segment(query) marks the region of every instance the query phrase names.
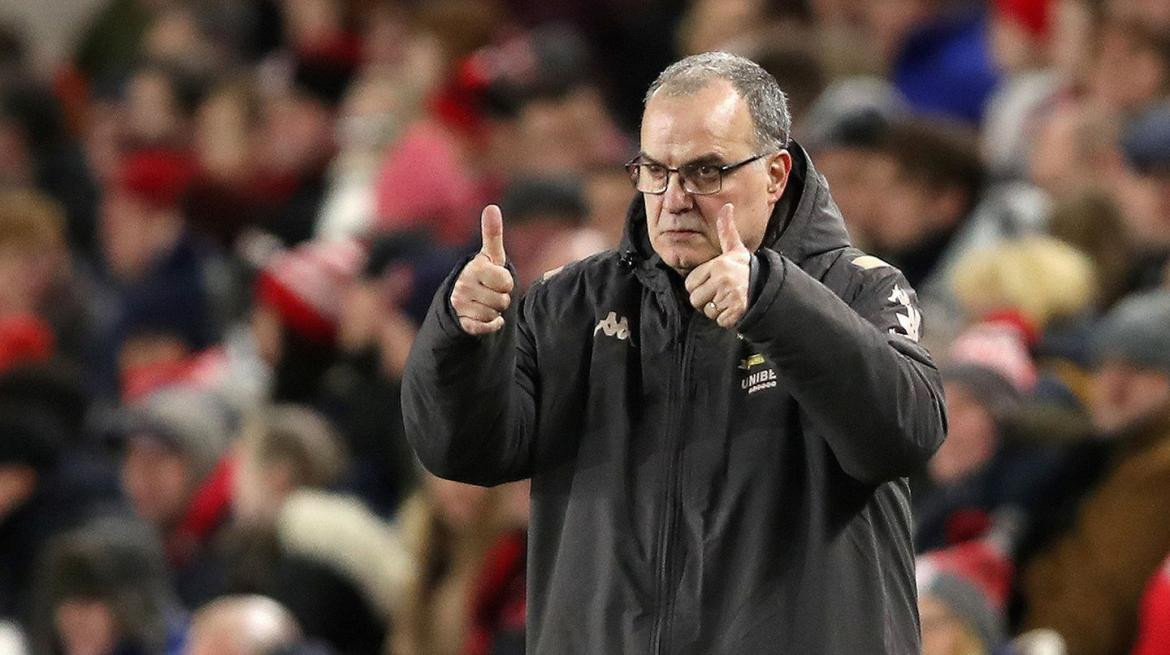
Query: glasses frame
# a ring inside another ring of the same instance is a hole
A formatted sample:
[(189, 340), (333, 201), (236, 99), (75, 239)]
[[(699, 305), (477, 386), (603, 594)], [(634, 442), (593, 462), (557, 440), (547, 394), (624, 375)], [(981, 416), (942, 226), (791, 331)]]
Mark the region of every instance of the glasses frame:
[(690, 178), (682, 173), (682, 169), (694, 166), (710, 165), (712, 164), (687, 164), (674, 168), (655, 162), (654, 164), (665, 168), (667, 172), (661, 189), (656, 191), (645, 191), (638, 188), (638, 180), (641, 175), (640, 167), (650, 165), (642, 160), (643, 154), (637, 155), (624, 165), (631, 183), (638, 192), (654, 195), (663, 195), (669, 187), (671, 174), (678, 174), (684, 192), (694, 195), (712, 195), (721, 192), (724, 177), (738, 169), (773, 153), (765, 152), (753, 156), (739, 162), (714, 167), (719, 171), (719, 179), (717, 188), (711, 191), (697, 191), (691, 188)]

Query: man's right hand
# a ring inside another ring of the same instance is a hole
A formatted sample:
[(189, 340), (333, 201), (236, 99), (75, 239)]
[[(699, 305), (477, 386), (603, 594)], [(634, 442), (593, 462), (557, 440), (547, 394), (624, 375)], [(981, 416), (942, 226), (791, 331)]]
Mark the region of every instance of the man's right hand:
[(488, 205), (481, 214), (482, 247), (479, 253), (465, 266), (455, 282), (450, 301), (459, 319), (461, 328), (468, 334), (481, 335), (496, 332), (504, 326), (503, 313), (509, 305), (514, 284), (511, 272), (507, 269), (502, 234), (502, 217), (498, 205)]

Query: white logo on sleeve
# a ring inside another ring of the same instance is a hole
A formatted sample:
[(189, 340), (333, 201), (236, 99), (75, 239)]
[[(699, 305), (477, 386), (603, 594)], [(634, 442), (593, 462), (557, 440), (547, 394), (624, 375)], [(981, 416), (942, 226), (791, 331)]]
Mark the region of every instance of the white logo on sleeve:
[[(916, 342), (919, 341), (921, 325), (921, 313), (912, 305), (909, 293), (898, 285), (895, 285), (891, 295), (887, 300), (901, 304), (906, 309), (906, 314), (897, 313), (896, 316), (905, 336)], [(890, 328), (890, 334), (898, 334), (895, 328)]]
[(619, 318), (616, 313), (611, 311), (607, 316), (596, 325), (594, 332), (595, 336), (600, 330), (607, 336), (616, 338), (619, 340), (626, 340), (630, 338), (630, 330), (627, 318), (623, 317)]

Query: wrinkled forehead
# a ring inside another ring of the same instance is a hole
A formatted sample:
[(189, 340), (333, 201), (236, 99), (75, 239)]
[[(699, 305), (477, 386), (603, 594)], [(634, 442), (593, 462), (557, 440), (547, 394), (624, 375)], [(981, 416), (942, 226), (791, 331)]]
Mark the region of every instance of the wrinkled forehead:
[(696, 157), (713, 154), (729, 158), (750, 155), (754, 148), (755, 138), (754, 127), (746, 104), (729, 82), (716, 80), (692, 92), (674, 95), (669, 88), (660, 89), (646, 104), (640, 132), (642, 152), (660, 162), (675, 165)]

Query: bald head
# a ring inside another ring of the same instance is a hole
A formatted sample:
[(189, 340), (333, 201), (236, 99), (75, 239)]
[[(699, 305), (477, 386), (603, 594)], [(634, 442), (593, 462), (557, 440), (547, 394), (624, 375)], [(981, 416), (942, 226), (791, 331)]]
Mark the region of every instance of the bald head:
[(218, 599), (201, 608), (193, 618), (186, 655), (263, 655), (277, 648), (294, 645), (300, 640), (300, 630), (294, 617), (282, 605), (267, 597), (252, 595), (248, 596), (231, 596)]

